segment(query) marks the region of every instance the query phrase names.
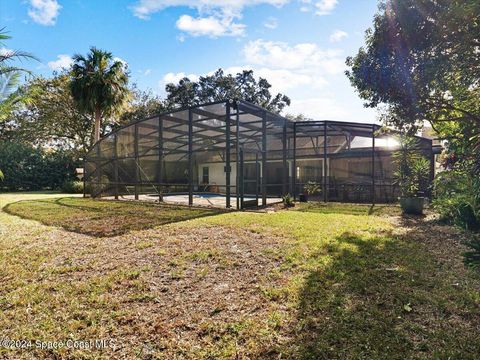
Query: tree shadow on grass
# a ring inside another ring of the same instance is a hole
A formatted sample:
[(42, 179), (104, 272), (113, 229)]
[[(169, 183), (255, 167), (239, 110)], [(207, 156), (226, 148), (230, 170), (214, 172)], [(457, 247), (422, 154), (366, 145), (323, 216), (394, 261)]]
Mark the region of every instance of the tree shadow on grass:
[(364, 216), (367, 215), (401, 215), (401, 209), (393, 204), (379, 204), (375, 205), (369, 204), (360, 204), (338, 203), (311, 202), (300, 204), (300, 205), (297, 211), (306, 212), (328, 214), (335, 214), (358, 215)]
[(23, 218), (38, 221), (46, 225), (61, 227), (65, 230), (98, 237), (109, 237), (121, 235), (131, 231), (141, 230), (202, 217), (218, 215), (226, 211), (221, 209), (201, 208), (195, 208), (166, 204), (153, 204), (137, 202), (129, 202), (86, 199), (75, 197), (61, 197), (63, 198), (32, 200), (24, 200), (8, 204), (1, 209), (9, 214)]
[[(474, 301), (467, 290), (451, 287), (451, 274), (444, 274), (436, 267), (435, 262), (418, 244), (387, 234), (365, 238), (360, 235), (344, 233), (314, 256), (321, 258), (329, 256), (331, 261), (309, 272), (300, 291), (294, 329), (289, 343), (279, 351), (301, 359), (394, 359), (417, 358), (453, 358), (472, 359), (480, 352), (479, 335), (475, 330), (480, 316)], [(472, 317), (472, 310), (476, 315)]]

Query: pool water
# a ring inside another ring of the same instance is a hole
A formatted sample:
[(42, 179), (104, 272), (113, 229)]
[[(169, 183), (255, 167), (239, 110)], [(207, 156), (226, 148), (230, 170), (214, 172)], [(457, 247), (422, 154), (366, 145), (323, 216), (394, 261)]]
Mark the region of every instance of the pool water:
[(205, 199), (212, 198), (221, 197), (225, 197), (225, 195), (219, 194), (211, 194), (205, 193), (207, 194), (195, 194), (194, 197), (201, 198), (207, 198)]

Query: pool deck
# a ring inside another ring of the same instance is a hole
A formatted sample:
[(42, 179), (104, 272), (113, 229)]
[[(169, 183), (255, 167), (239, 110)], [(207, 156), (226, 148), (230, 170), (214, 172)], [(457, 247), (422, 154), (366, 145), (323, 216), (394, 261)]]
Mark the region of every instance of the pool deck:
[[(204, 197), (194, 194), (193, 199), (193, 206), (199, 206), (206, 207), (225, 208), (226, 206), (226, 200), (225, 196), (212, 196)], [(162, 200), (166, 203), (182, 205), (188, 205), (188, 195), (178, 194), (180, 195), (164, 195)], [(138, 201), (153, 202), (158, 202), (158, 197), (156, 196), (141, 194), (139, 197)], [(134, 195), (119, 195), (119, 200), (135, 201)], [(280, 198), (267, 198), (267, 205), (269, 205), (281, 202), (283, 200)], [(235, 209), (237, 205), (237, 201), (236, 196), (231, 196), (231, 208)], [(106, 197), (106, 199), (114, 199), (114, 197)], [(245, 198), (246, 201), (251, 198)], [(261, 199), (258, 200), (261, 202)]]

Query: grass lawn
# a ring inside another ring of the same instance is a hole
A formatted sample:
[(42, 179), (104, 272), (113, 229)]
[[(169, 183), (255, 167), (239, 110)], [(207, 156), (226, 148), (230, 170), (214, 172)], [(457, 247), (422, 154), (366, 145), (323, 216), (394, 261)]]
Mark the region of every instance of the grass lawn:
[(469, 235), (425, 218), (401, 219), (397, 207), (307, 204), (293, 209), (271, 212), (227, 212), (162, 205), (90, 200), (60, 194), (26, 193), (0, 195), (0, 294), (0, 338), (40, 340), (64, 340), (113, 339), (114, 349), (60, 349), (0, 350), (1, 358), (140, 358), (192, 358), (403, 359), (409, 358), (478, 359), (480, 352), (480, 275), (464, 267), (462, 261), (463, 239)]

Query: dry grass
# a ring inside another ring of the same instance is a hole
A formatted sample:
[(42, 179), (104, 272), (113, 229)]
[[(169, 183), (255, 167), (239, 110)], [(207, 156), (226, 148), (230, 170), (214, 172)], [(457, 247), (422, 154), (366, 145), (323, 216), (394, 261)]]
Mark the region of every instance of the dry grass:
[[(460, 239), (467, 235), (424, 219), (400, 219), (394, 209), (381, 210), (362, 207), (334, 206), (307, 205), (293, 210), (270, 213), (212, 213), (206, 210), (65, 198), (52, 194), (0, 195), (0, 205), (12, 204), (0, 216), (0, 336), (13, 339), (52, 340), (106, 338), (115, 340), (115, 349), (77, 350), (0, 350), (0, 356), (8, 358), (297, 358), (370, 358), (443, 358), (474, 359), (480, 352), (480, 277), (462, 266), (461, 253), (464, 249)], [(368, 216), (368, 211), (382, 216)], [(30, 198), (34, 201), (15, 202)]]

